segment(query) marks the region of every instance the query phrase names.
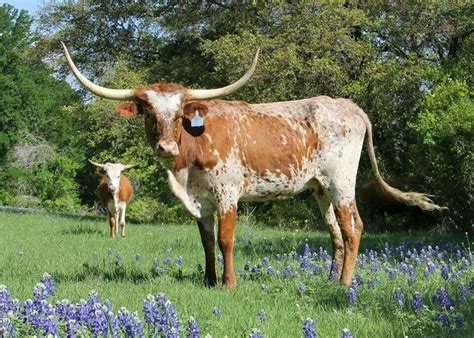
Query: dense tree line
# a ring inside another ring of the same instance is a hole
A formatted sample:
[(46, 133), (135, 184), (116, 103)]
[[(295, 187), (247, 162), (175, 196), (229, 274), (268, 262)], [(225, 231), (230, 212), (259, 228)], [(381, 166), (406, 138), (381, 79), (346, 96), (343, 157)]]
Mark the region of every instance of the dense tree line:
[[(224, 85), (240, 77), (247, 67), (257, 47), (261, 47), (262, 53), (255, 73), (248, 85), (227, 99), (240, 99), (255, 103), (297, 99), (320, 95), (351, 98), (367, 112), (374, 126), (376, 151), (385, 177), (416, 177), (425, 181), (427, 191), (435, 195), (437, 202), (450, 208), (438, 221), (448, 229), (467, 230), (472, 222), (473, 160), (473, 134), (474, 108), (472, 97), (474, 6), (468, 2), (417, 2), (401, 4), (394, 2), (321, 1), (293, 3), (209, 1), (197, 2), (120, 2), (116, 4), (98, 0), (74, 2), (52, 2), (43, 6), (38, 19), (38, 30), (34, 35), (31, 29), (31, 18), (7, 5), (0, 6), (1, 53), (0, 62), (2, 67), (0, 99), (4, 110), (0, 119), (0, 142), (1, 174), (0, 203), (7, 204), (31, 203), (56, 209), (73, 210), (94, 206), (96, 178), (86, 159), (119, 161), (140, 164), (140, 168), (130, 171), (138, 188), (130, 213), (137, 220), (180, 220), (186, 214), (170, 193), (162, 169), (145, 142), (142, 121), (125, 120), (114, 116), (114, 102), (92, 98), (78, 88), (71, 89), (63, 79), (70, 74), (61, 55), (59, 40), (68, 45), (79, 68), (97, 82), (110, 87), (127, 87), (156, 82), (175, 82), (195, 88), (210, 88)], [(312, 222), (319, 212), (310, 197), (304, 195), (289, 202), (247, 205), (242, 208), (266, 223), (302, 225)], [(45, 156), (32, 165), (22, 165), (18, 157), (32, 145), (42, 145)], [(367, 155), (362, 155), (358, 181), (373, 178)]]

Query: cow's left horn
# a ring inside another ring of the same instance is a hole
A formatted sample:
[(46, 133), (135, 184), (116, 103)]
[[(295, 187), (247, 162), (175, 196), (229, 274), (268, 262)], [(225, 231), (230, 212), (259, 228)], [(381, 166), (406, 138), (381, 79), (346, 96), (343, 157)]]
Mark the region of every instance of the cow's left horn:
[(215, 89), (188, 89), (188, 93), (191, 99), (200, 100), (215, 98), (224, 96), (230, 94), (234, 92), (240, 88), (249, 80), (253, 73), (255, 69), (257, 62), (259, 54), (260, 48), (258, 48), (253, 60), (251, 67), (247, 71), (240, 79), (233, 83), (227, 86)]
[(123, 165), (123, 170), (127, 170), (138, 166), (138, 164), (133, 164), (129, 165)]
[(107, 99), (118, 100), (132, 100), (135, 96), (135, 91), (132, 89), (111, 89), (94, 84), (83, 75), (79, 71), (73, 62), (65, 45), (62, 41), (61, 43), (63, 48), (64, 54), (68, 62), (69, 66), (80, 83), (89, 91), (96, 95)]

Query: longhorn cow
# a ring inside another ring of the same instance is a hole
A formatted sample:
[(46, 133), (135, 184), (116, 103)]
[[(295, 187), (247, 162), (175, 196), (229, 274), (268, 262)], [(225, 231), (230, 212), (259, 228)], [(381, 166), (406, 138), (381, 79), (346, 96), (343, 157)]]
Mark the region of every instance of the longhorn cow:
[(333, 250), (330, 276), (339, 280), (345, 285), (350, 285), (354, 270), (363, 225), (355, 203), (355, 184), (359, 160), (366, 132), (369, 155), (376, 179), (384, 191), (406, 204), (419, 206), (424, 209), (440, 209), (426, 195), (414, 192), (403, 192), (388, 185), (379, 174), (373, 146), (371, 124), (366, 114), (352, 100), (320, 96), (301, 100), (258, 104), (214, 99), (236, 91), (248, 81), (256, 67), (258, 50), (250, 68), (239, 80), (225, 87), (214, 89), (189, 89), (177, 84), (159, 83), (133, 89), (111, 89), (96, 85), (83, 76), (75, 66), (63, 44), (64, 52), (70, 67), (79, 81), (87, 90), (100, 97), (131, 102), (119, 104), (116, 112), (123, 117), (143, 116), (148, 141), (167, 170), (170, 188), (197, 220), (206, 259), (205, 282), (212, 286), (216, 284), (215, 255), (214, 211), (218, 211), (218, 242), (224, 261), (223, 286), (230, 289), (236, 286), (233, 262), (234, 230), (239, 201), (258, 201), (289, 198), (307, 189), (313, 191), (330, 232)]

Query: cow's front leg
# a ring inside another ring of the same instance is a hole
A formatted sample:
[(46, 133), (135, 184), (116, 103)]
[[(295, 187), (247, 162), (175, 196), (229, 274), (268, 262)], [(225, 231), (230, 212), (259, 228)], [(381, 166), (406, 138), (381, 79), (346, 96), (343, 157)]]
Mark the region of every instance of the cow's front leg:
[(234, 230), (237, 217), (237, 204), (231, 206), (228, 210), (222, 211), (219, 212), (219, 231), (218, 236), (219, 246), (223, 256), (224, 263), (223, 284), (224, 288), (229, 289), (234, 289), (237, 285), (235, 276), (234, 272), (233, 261)]
[(123, 238), (126, 237), (125, 232), (125, 219), (126, 207), (126, 203), (123, 203), (123, 201), (119, 207), (119, 221), (121, 233), (121, 237)]
[(115, 230), (116, 222), (115, 215), (109, 212), (108, 214), (109, 218), (110, 234), (110, 238), (114, 238), (115, 236)]
[(206, 212), (202, 212), (201, 218), (197, 221), (201, 237), (202, 244), (204, 249), (206, 265), (205, 263), (205, 272), (204, 281), (206, 285), (211, 286), (215, 286), (217, 282), (215, 263), (215, 244), (214, 221), (213, 210), (209, 210)]

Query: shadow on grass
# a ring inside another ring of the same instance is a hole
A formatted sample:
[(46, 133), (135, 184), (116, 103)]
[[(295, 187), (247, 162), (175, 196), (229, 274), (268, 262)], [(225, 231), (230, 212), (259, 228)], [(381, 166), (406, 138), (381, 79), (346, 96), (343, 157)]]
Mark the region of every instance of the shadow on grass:
[(95, 228), (97, 227), (81, 226), (73, 226), (75, 227), (71, 227), (61, 230), (60, 233), (64, 235), (103, 235), (104, 233), (103, 229)]

